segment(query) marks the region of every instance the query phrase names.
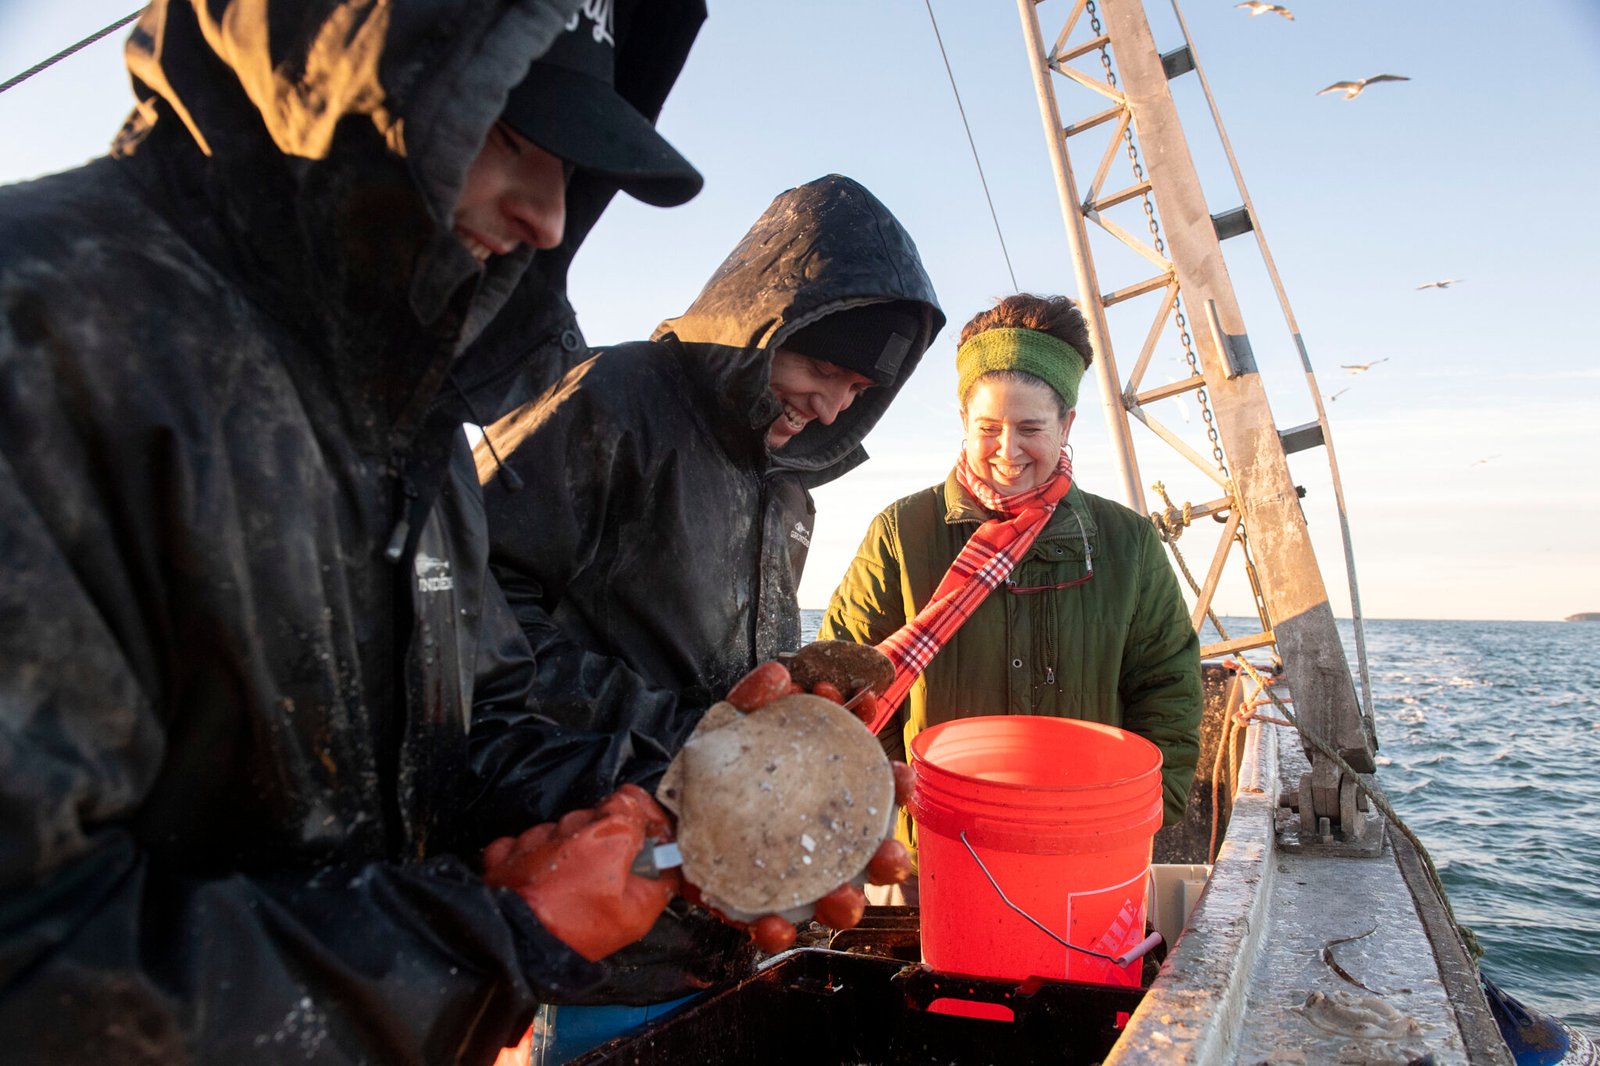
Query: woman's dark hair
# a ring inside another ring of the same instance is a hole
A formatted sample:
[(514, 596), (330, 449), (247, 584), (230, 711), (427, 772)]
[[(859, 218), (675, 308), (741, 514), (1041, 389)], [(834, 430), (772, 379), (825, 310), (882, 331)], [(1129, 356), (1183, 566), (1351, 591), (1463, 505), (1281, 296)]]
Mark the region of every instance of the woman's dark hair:
[(1040, 296), (1025, 292), (1001, 298), (995, 306), (976, 315), (962, 328), (957, 347), (977, 334), (992, 329), (1015, 328), (1028, 329), (1054, 336), (1070, 345), (1082, 356), (1086, 368), (1092, 364), (1094, 355), (1083, 315), (1075, 301), (1066, 296)]

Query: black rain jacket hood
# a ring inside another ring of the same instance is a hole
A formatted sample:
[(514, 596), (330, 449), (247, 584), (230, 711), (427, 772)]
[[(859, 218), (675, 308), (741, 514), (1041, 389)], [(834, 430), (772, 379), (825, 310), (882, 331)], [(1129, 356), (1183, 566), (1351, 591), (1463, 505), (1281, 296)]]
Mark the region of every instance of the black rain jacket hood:
[[(154, 1), (136, 25), (125, 49), (138, 105), (113, 144), (113, 153), (164, 215), (215, 261), (227, 262), (273, 313), (339, 355), (340, 384), (354, 427), (380, 437), (377, 447), (406, 446), (430, 405), (448, 407), (448, 425), (496, 413), (508, 375), (526, 356), (528, 331), (568, 326), (564, 287), (570, 260), (617, 190), (613, 182), (580, 169), (568, 184), (565, 236), (559, 248), (537, 252), (525, 246), (480, 265), (453, 234), (452, 216), (471, 163), (513, 87), (579, 8), (590, 9), (597, 0), (409, 0), (405, 3), (333, 0), (312, 4), (270, 0)], [(704, 0), (624, 1), (617, 6), (616, 91), (647, 118), (657, 116), (704, 16)], [(164, 143), (161, 152), (139, 151), (151, 139)], [(493, 322), (491, 335), (464, 351)], [(447, 372), (456, 383), (440, 392)]]
[(772, 457), (772, 466), (801, 473), (808, 488), (832, 479), (866, 459), (861, 442), (899, 392), (945, 320), (910, 234), (875, 196), (854, 180), (834, 173), (781, 193), (730, 253), (686, 312), (659, 325), (651, 339), (672, 340), (694, 349), (713, 393), (725, 399), (729, 416), (722, 424), (728, 450), (741, 456), (763, 447), (766, 430), (782, 411), (769, 386), (772, 354), (796, 331), (832, 312), (888, 300), (921, 304), (922, 326), (892, 383), (865, 391), (828, 426), (814, 421)]

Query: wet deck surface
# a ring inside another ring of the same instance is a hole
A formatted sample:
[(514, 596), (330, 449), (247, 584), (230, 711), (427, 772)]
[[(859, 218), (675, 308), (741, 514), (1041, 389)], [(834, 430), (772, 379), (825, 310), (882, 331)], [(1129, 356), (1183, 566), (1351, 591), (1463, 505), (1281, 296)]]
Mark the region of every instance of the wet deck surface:
[(1308, 768), (1291, 731), (1260, 725), (1265, 732), (1247, 759), (1232, 823), (1212, 883), (1156, 987), (1152, 989), (1107, 1066), (1181, 1061), (1250, 1064), (1306, 1063), (1395, 1064), (1419, 1061), (1441, 1064), (1510, 1062), (1501, 1049), (1468, 1045), (1421, 915), (1391, 847), (1375, 858), (1339, 858), (1282, 851), (1273, 834), (1278, 780), (1295, 781)]
[(1342, 859), (1278, 853), (1275, 857), (1275, 879), (1269, 933), (1262, 942), (1246, 995), (1245, 1024), (1234, 1060), (1241, 1063), (1411, 1062), (1429, 1055), (1439, 1064), (1470, 1061), (1430, 943), (1391, 849), (1380, 856), (1368, 859)]

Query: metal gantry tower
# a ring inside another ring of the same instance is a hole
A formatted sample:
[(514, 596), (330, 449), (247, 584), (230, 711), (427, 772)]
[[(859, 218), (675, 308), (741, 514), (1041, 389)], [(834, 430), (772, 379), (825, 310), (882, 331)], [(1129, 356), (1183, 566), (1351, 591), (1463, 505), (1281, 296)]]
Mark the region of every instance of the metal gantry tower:
[[(1184, 26), (1183, 45), (1161, 54), (1140, 0), (1017, 0), (1071, 250), (1080, 298), (1096, 353), (1094, 364), (1127, 502), (1142, 513), (1163, 514), (1145, 503), (1135, 444), (1169, 448), (1210, 481), (1216, 498), (1183, 505), (1181, 522), (1211, 515), (1222, 527), (1203, 583), (1189, 575), (1196, 600), (1192, 622), (1200, 629), (1225, 574), (1241, 569), (1256, 601), (1260, 632), (1224, 639), (1203, 649), (1211, 657), (1270, 647), (1277, 654), (1302, 733), (1325, 740), (1328, 751), (1306, 742), (1312, 769), (1302, 780), (1297, 806), (1307, 835), (1334, 842), (1367, 833), (1370, 820), (1357, 814), (1354, 773), (1372, 772), (1376, 740), (1361, 707), (1287, 459), (1294, 452), (1321, 447), (1329, 463), (1348, 555), (1348, 530), (1328, 426), (1306, 352), (1234, 163), (1241, 203), (1219, 213), (1208, 208), (1169, 83), (1188, 74), (1204, 82)], [(1257, 236), (1315, 401), (1317, 420), (1285, 430), (1277, 427), (1223, 255), (1222, 242), (1253, 232)], [(1144, 270), (1108, 292), (1090, 240), (1091, 227), (1135, 255)], [(1186, 396), (1200, 406), (1211, 454), (1188, 442), (1153, 410), (1156, 403)], [(1155, 307), (1124, 378), (1112, 340), (1107, 313), (1130, 314)], [(1145, 381), (1158, 348), (1177, 335), (1187, 376), (1153, 386)], [(1142, 205), (1146, 234), (1112, 217), (1121, 205)], [(1131, 182), (1107, 185), (1121, 156), (1131, 165)], [(1063, 20), (1052, 44), (1041, 31), (1041, 14)], [(1086, 183), (1079, 181), (1074, 155), (1095, 166)], [(1360, 651), (1359, 605), (1352, 567), (1349, 576)], [(1176, 520), (1180, 510), (1167, 500), (1166, 511)], [(1070, 108), (1058, 105), (1057, 85)]]

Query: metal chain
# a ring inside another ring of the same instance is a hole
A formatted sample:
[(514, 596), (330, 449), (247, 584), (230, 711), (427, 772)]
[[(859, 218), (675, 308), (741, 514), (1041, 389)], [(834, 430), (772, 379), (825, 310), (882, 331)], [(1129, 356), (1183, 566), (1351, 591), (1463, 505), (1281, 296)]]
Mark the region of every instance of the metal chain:
[[(1214, 458), (1225, 481), (1230, 477), (1206, 391), (1203, 385), (1195, 391)], [(1174, 316), (1187, 363), (1192, 376), (1201, 376), (1183, 308), (1181, 293), (1174, 302)], [(1143, 208), (1156, 252), (1164, 259), (1168, 258), (1150, 193), (1147, 189), (1142, 196)], [(1127, 154), (1136, 184), (1143, 184), (1146, 178), (1133, 136), (1133, 127), (1131, 122), (1124, 127), (1123, 134)], [(1118, 83), (1107, 47), (1101, 46), (1099, 52), (1108, 85), (1115, 89)], [(1104, 34), (1094, 1), (1087, 0), (1086, 10), (1090, 17), (1092, 31), (1097, 38)]]
[[(1220, 443), (1220, 438), (1206, 388), (1202, 384), (1195, 391), (1213, 456), (1226, 487), (1229, 500), (1237, 501), (1237, 492)], [(1241, 523), (1236, 534), (1255, 605), (1263, 630), (1271, 630), (1270, 622), (1250, 551), (1246, 529)], [(1184, 311), (1180, 292), (1174, 299), (1174, 318), (1191, 376), (1203, 379)], [(1155, 250), (1164, 259), (1168, 259), (1149, 189), (1142, 194), (1143, 207)], [(1127, 153), (1136, 184), (1144, 184), (1146, 179), (1133, 134), (1133, 125), (1130, 121), (1122, 130)], [(1158, 531), (1174, 533), (1171, 537), (1163, 536), (1197, 597), (1200, 591), (1177, 548), (1175, 531), (1165, 530), (1158, 522)], [(1115, 90), (1118, 84), (1108, 49), (1102, 45), (1099, 52), (1107, 83)], [(1085, 7), (1095, 38), (1104, 35), (1094, 0), (1087, 0)], [(1220, 620), (1208, 604), (1207, 615), (1223, 641), (1228, 639)]]

